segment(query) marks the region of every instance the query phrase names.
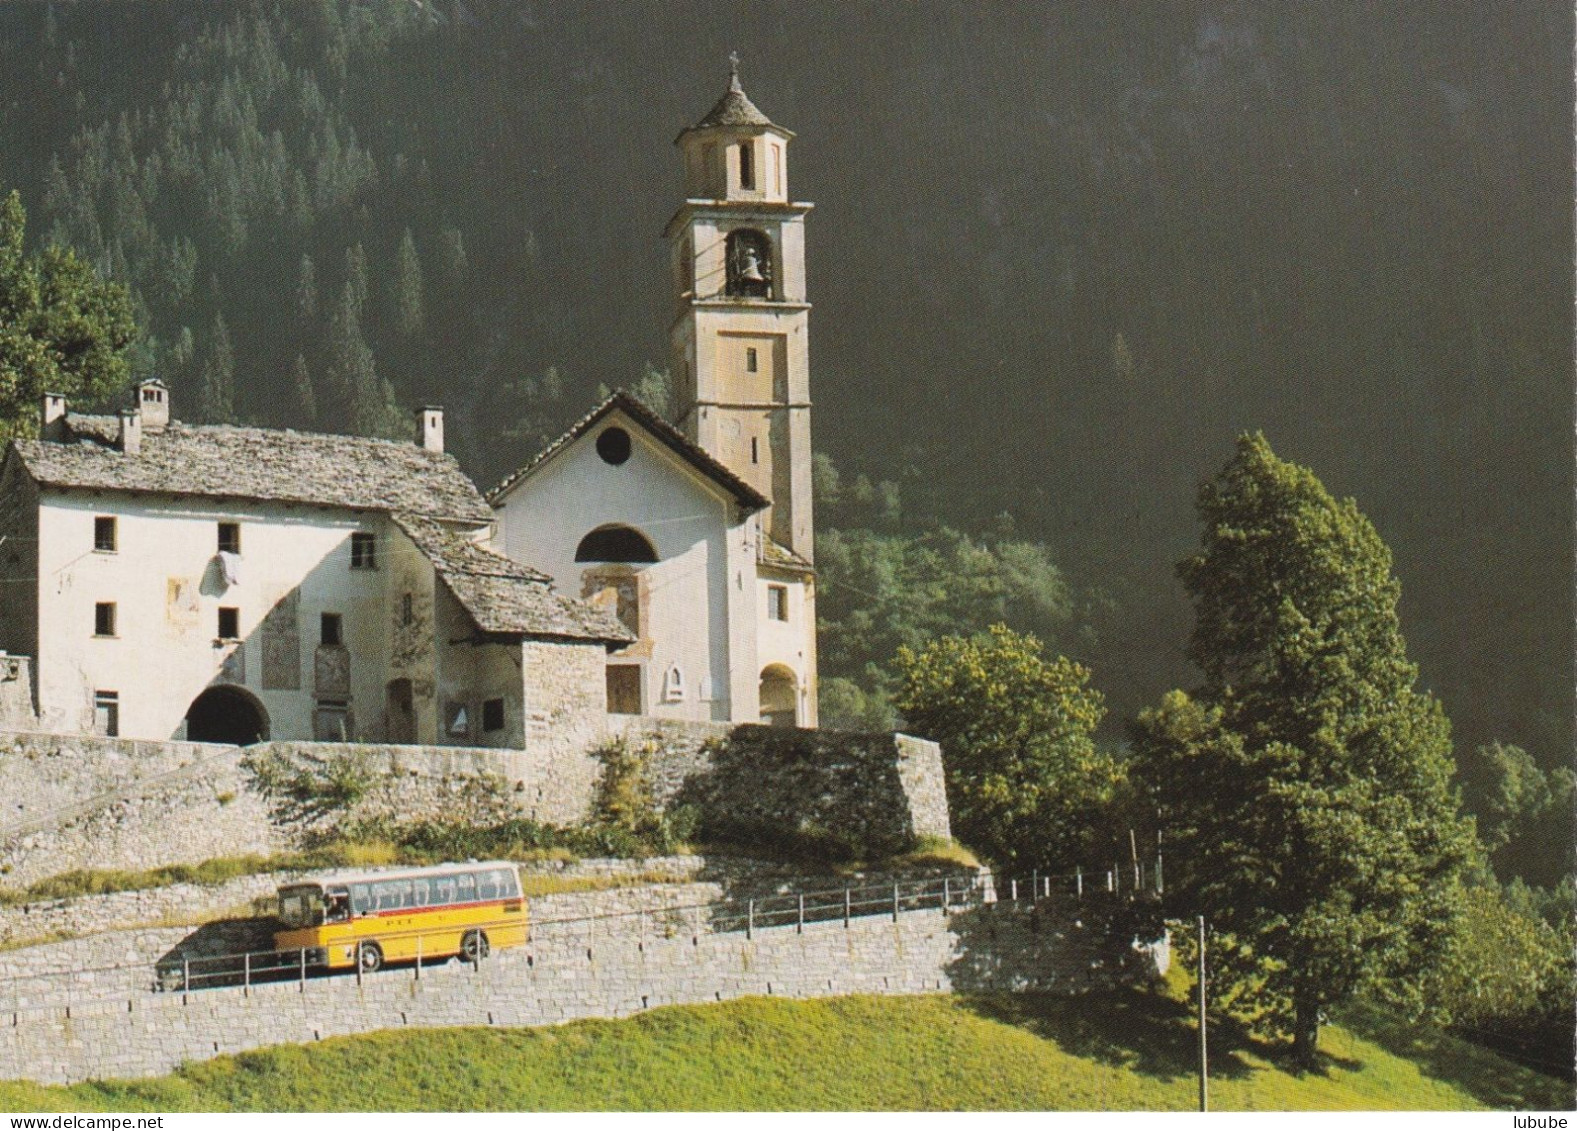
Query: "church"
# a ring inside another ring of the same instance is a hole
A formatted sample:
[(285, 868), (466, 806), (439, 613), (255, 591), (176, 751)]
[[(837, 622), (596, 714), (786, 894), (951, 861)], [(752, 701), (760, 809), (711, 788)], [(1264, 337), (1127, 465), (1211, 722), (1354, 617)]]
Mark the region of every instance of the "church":
[(181, 424), (161, 381), (140, 383), (132, 407), (113, 415), (80, 414), (54, 393), (43, 398), (38, 439), (11, 441), (0, 463), (0, 725), (24, 729), (244, 744), (274, 739), (585, 750), (622, 717), (814, 727), (817, 721), (814, 557), (804, 220), (811, 207), (788, 196), (787, 148), (794, 134), (770, 121), (744, 94), (735, 71), (720, 101), (677, 137), (685, 195), (664, 233), (672, 251), (674, 421), (662, 419), (628, 393), (616, 392), (484, 497), (444, 447), (442, 409), (421, 409), (414, 443), (256, 428)]

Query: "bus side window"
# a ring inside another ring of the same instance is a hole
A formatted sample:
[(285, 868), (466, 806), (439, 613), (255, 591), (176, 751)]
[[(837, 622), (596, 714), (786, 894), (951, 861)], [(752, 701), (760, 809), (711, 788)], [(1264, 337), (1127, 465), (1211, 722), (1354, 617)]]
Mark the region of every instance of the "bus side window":
[(497, 878), (498, 872), (490, 870), (479, 874), (479, 886), (478, 897), (483, 900), (493, 900), (498, 898), (500, 894), (498, 890)]
[(341, 889), (328, 892), (325, 920), (329, 922), (344, 921), (350, 917), (350, 903), (348, 893)]
[(352, 884), (351, 889), (351, 901), (352, 913), (357, 916), (366, 914), (373, 909), (373, 899), (370, 885), (364, 884)]
[(414, 880), (412, 886), (413, 890), (411, 906), (419, 908), (427, 906), (431, 903), (430, 892), (430, 883), (426, 878)]
[(512, 868), (504, 871), (504, 893), (506, 898), (519, 898), (521, 894), (521, 889), (518, 872)]
[(476, 875), (472, 873), (462, 873), (456, 876), (459, 902), (472, 902), (477, 899), (476, 888)]
[(435, 880), (434, 885), (436, 893), (436, 903), (441, 904), (449, 904), (456, 901), (456, 888), (454, 876), (445, 876)]

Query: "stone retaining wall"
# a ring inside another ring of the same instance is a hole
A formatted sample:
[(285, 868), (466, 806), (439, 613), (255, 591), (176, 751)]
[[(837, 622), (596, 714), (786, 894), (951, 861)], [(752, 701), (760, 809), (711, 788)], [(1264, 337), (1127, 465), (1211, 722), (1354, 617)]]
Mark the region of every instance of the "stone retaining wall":
[(528, 946), (498, 953), (476, 969), (454, 964), (415, 971), (392, 969), (361, 980), (346, 976), (183, 993), (130, 993), (119, 999), (20, 1013), (10, 1026), (0, 1026), (0, 1075), (51, 1082), (161, 1074), (186, 1061), (266, 1046), (390, 1028), (550, 1024), (588, 1017), (623, 1017), (660, 1005), (714, 1002), (750, 995), (813, 998), (855, 993), (893, 994), (1032, 989), (1076, 994), (1155, 971), (1154, 955), (1138, 952), (1104, 929), (1108, 913), (1093, 901), (1032, 908), (989, 905), (945, 915), (940, 909), (828, 922), (722, 934), (709, 933), (703, 916), (657, 916), (615, 918), (534, 931)]
[(879, 856), (906, 850), (920, 837), (951, 838), (941, 752), (937, 743), (909, 736), (712, 723), (676, 722), (613, 716), (618, 735), (645, 756), (655, 798), (660, 807), (689, 802), (700, 808), (703, 833), (737, 842), (799, 849), (825, 847), (857, 857)]

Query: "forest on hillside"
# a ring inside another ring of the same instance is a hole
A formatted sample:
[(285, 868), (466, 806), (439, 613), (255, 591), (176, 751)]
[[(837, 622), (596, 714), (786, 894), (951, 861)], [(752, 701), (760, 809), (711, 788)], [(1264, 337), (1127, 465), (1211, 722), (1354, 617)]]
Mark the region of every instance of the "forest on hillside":
[(175, 4), (37, 3), (0, 8), (0, 188), (20, 190), (34, 242), (63, 242), (132, 291), (141, 332), (133, 370), (170, 381), (178, 417), (399, 435), (413, 405), (443, 403), (453, 450), (486, 488), (585, 410), (599, 386), (638, 385), (661, 402), (669, 300), (661, 226), (681, 195), (672, 137), (721, 93), (728, 50), (742, 52), (746, 89), (767, 113), (793, 131), (792, 191), (818, 205), (808, 224), (826, 659), (832, 703), (852, 721), (882, 717), (890, 649), (939, 631), (1005, 618), (1091, 666), (1116, 723), (1194, 676), (1182, 658), (1190, 616), (1172, 567), (1198, 540), (1194, 489), (1226, 460), (1237, 432), (1257, 428), (1341, 495), (1356, 496), (1394, 552), (1410, 654), (1453, 720), (1459, 753), (1498, 741), (1524, 746), (1549, 771), (1571, 755), (1571, 10), (1555, 4), (1404, 3), (1270, 8), (1221, 0), (1175, 5), (911, 4), (514, 3), (503, 0), (183, 1)]

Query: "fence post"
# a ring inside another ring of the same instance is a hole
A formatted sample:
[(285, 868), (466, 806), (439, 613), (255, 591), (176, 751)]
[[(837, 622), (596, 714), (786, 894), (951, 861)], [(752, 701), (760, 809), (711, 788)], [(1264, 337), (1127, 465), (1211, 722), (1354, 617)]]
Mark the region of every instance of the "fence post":
[(747, 900), (747, 940), (751, 939), (753, 934), (754, 918), (754, 898)]
[(250, 982), (251, 956), (251, 952), (246, 952), (243, 956), (243, 983), (244, 993), (249, 993)]
[(423, 937), (419, 932), (416, 938), (416, 957), (414, 969), (414, 980), (420, 980), (423, 953), (422, 948), (422, 941)]
[(944, 914), (948, 911), (950, 904), (950, 879), (944, 875), (942, 899), (942, 909)]
[(846, 886), (844, 894), (843, 924), (846, 930), (849, 928), (851, 915), (851, 894), (850, 889)]
[(307, 962), (307, 949), (304, 947), (299, 950), (299, 991), (304, 994), (305, 991)]
[(188, 955), (183, 955), (182, 960), (183, 978), (182, 987), (183, 993), (191, 989), (190, 959)]
[(798, 910), (797, 933), (803, 933), (805, 904), (805, 898), (803, 893), (798, 894)]

